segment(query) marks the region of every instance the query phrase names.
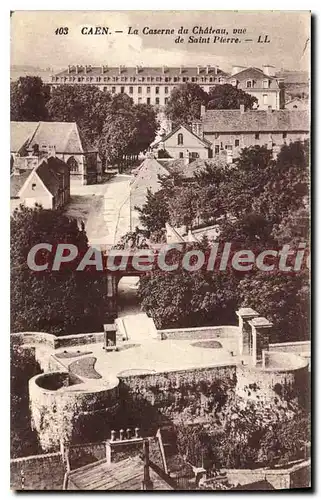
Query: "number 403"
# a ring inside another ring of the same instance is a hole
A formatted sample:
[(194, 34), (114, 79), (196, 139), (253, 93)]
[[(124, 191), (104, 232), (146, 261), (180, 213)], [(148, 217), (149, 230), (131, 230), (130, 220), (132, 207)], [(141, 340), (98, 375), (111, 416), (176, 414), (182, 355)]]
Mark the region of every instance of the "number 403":
[(60, 27), (56, 29), (55, 32), (56, 35), (64, 35), (68, 34), (68, 27)]

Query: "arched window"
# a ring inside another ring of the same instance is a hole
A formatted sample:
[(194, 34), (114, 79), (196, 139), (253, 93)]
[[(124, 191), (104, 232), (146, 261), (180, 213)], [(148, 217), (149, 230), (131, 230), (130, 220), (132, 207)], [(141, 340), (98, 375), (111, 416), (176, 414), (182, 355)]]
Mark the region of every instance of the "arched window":
[(179, 145), (183, 145), (183, 134), (181, 133), (179, 133), (177, 137), (177, 144)]
[(74, 157), (72, 155), (66, 162), (70, 169), (70, 172), (77, 172), (79, 171), (78, 164)]

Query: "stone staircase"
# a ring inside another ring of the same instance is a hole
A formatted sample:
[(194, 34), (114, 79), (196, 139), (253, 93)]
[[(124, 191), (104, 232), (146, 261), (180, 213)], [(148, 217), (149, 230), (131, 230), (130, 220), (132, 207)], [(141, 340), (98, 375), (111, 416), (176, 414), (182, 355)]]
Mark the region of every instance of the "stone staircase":
[(153, 319), (148, 317), (146, 313), (141, 313), (133, 315), (129, 315), (118, 318), (115, 320), (116, 328), (117, 340), (128, 340), (141, 343), (145, 341), (149, 341), (153, 339), (158, 339), (159, 337), (157, 330), (154, 323)]

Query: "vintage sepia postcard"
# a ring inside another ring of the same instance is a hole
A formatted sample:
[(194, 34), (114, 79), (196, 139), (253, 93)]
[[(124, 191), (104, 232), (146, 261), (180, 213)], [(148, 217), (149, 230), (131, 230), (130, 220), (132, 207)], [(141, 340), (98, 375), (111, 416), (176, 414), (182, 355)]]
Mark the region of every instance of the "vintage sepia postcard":
[(310, 11), (15, 11), (11, 13), (11, 83), (10, 202), (11, 224), (11, 488), (15, 490), (69, 490), (274, 491), (311, 487), (310, 368)]

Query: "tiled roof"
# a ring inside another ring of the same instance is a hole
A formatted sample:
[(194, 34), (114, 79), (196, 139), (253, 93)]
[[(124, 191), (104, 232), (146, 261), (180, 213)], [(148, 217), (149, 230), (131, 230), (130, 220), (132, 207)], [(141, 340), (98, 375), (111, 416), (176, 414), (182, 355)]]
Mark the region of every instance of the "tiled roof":
[(286, 85), (287, 84), (308, 84), (309, 80), (309, 73), (305, 71), (288, 71), (284, 70), (286, 71), (280, 71), (276, 73), (277, 78), (283, 78)]
[(50, 168), (47, 160), (43, 160), (34, 170), (52, 195), (55, 196), (58, 192), (60, 184), (59, 174), (56, 173), (53, 168)]
[[(207, 160), (201, 159), (197, 159), (188, 164), (185, 163), (185, 159), (177, 159), (175, 160), (158, 160), (163, 166), (170, 174), (178, 174), (182, 176), (187, 179), (191, 179), (194, 177), (194, 173), (200, 172), (200, 171), (205, 169)], [(210, 159), (208, 162), (210, 163)]]
[(211, 143), (205, 139), (202, 139), (195, 134), (194, 133), (191, 128), (185, 125), (178, 125), (175, 129), (170, 132), (163, 138), (155, 143), (154, 146), (161, 143), (166, 141), (180, 129), (183, 128), (189, 132), (191, 134), (206, 147), (210, 147), (211, 145)]
[[(124, 491), (133, 490), (141, 490), (142, 485), (142, 481), (144, 477), (144, 462), (138, 456), (134, 456), (115, 463), (108, 464), (105, 459), (93, 463), (70, 472), (68, 479), (68, 490), (74, 489), (81, 490), (120, 490)], [(162, 474), (164, 478), (154, 471), (150, 463), (150, 478), (153, 483), (153, 490), (171, 490), (175, 489), (165, 479), (165, 473)]]
[(274, 79), (276, 78), (265, 74), (261, 69), (254, 67), (250, 67), (244, 69), (237, 73), (229, 77), (229, 80), (237, 79), (238, 80), (253, 79), (257, 78), (258, 79)]
[(11, 122), (11, 152), (17, 152), (25, 145), (28, 149), (37, 143), (41, 149), (41, 145), (54, 146), (57, 153), (78, 154), (97, 150), (87, 144), (83, 136), (79, 130), (75, 122)]
[(307, 110), (281, 110), (261, 111), (255, 110), (242, 113), (238, 110), (208, 110), (203, 117), (203, 129), (204, 133), (222, 132), (262, 132), (285, 131), (290, 132), (305, 131), (309, 132), (309, 115)]
[(30, 138), (34, 133), (40, 122), (29, 122), (11, 121), (10, 148), (10, 152), (18, 152)]
[(15, 175), (13, 173), (10, 177), (10, 198), (18, 198), (18, 194), (20, 190), (33, 170), (28, 170), (24, 172), (22, 172), (21, 171), (19, 175)]
[(42, 144), (55, 146), (56, 152), (59, 153), (70, 153), (79, 154), (84, 152), (78, 132), (77, 124), (73, 122), (39, 122), (39, 126), (28, 142), (28, 147), (31, 147), (37, 143), (41, 149)]
[[(109, 77), (118, 76), (133, 76), (137, 77), (144, 76), (170, 76), (168, 77), (177, 76), (198, 76), (198, 67), (182, 67), (182, 71), (180, 67), (164, 67), (166, 72), (163, 72), (163, 67), (140, 67), (138, 74), (136, 68), (137, 67), (128, 67), (122, 66), (120, 74), (119, 66), (113, 67), (104, 66), (104, 73), (102, 73), (102, 66), (95, 66), (87, 67), (87, 73), (84, 66), (78, 66), (78, 73), (76, 73), (76, 66), (71, 66), (69, 73), (67, 68), (55, 76), (76, 76), (80, 75), (85, 76), (111, 76)], [(215, 69), (212, 65), (208, 70), (208, 74), (206, 71), (206, 67), (200, 66), (199, 71), (199, 75), (204, 76), (210, 75), (211, 76), (215, 76)], [(217, 69), (217, 76), (224, 76), (227, 74), (218, 68)]]

